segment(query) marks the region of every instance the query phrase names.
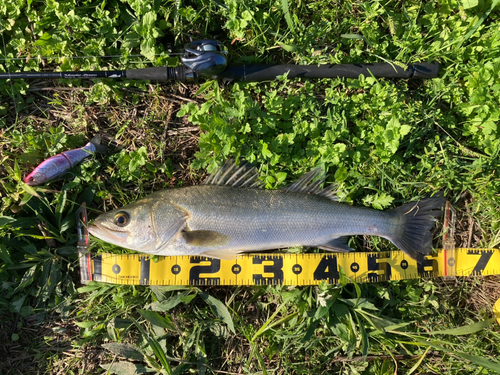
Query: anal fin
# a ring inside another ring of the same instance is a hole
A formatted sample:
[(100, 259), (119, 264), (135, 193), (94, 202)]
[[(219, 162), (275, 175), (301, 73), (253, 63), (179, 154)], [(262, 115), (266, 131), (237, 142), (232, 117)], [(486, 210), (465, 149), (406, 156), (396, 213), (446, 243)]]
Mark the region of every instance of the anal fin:
[(319, 248), (325, 250), (339, 252), (349, 252), (354, 250), (348, 246), (347, 243), (349, 237), (345, 236), (341, 237), (335, 238), (324, 244), (317, 246)]

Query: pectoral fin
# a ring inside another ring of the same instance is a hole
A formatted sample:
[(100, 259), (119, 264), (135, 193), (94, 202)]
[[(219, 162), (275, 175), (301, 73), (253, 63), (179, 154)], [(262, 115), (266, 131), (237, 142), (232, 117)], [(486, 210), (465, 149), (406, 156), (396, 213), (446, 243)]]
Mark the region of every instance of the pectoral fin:
[(187, 244), (198, 247), (212, 247), (223, 246), (229, 243), (231, 239), (231, 237), (215, 231), (199, 230), (194, 231), (186, 231), (182, 232), (182, 235)]
[(340, 237), (333, 239), (326, 243), (319, 246), (317, 247), (324, 250), (340, 252), (349, 252), (353, 250), (353, 249), (348, 246), (347, 243), (349, 237), (343, 236), (345, 237)]

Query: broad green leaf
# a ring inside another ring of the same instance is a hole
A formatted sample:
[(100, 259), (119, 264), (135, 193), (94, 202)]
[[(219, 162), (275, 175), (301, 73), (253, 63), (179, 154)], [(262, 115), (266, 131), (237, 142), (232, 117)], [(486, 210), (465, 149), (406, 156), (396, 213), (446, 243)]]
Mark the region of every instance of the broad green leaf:
[(123, 343), (112, 342), (108, 343), (102, 344), (102, 347), (111, 352), (122, 356), (128, 359), (142, 361), (144, 358), (143, 354), (134, 346), (127, 343)]
[(157, 326), (168, 329), (172, 330), (176, 329), (171, 320), (168, 318), (162, 316), (156, 312), (152, 311), (143, 310), (139, 310), (139, 313), (146, 319), (151, 323)]
[(377, 194), (373, 202), (372, 203), (373, 207), (377, 209), (383, 209), (386, 207), (390, 206), (394, 199), (393, 197), (386, 193), (379, 193), (381, 194)]
[(79, 288), (77, 290), (78, 293), (84, 293), (93, 291), (101, 288), (101, 287), (100, 283), (95, 282), (91, 282), (87, 285)]
[(295, 26), (291, 16), (290, 13), (288, 0), (281, 0), (281, 3), (285, 19), (288, 26), (293, 35), (294, 32), (295, 34)]
[(158, 311), (163, 312), (168, 311), (175, 307), (176, 306), (181, 303), (185, 303), (186, 304), (190, 302), (196, 295), (196, 294), (179, 294), (177, 295), (172, 297), (161, 302), (155, 302), (150, 305), (151, 309), (154, 311)]
[(100, 364), (101, 367), (106, 370), (111, 374), (122, 375), (128, 375), (145, 374), (151, 371), (143, 365), (136, 364), (129, 362), (123, 361), (118, 362), (114, 362), (110, 364)]
[(148, 334), (138, 322), (134, 320), (134, 323), (141, 333), (144, 338), (148, 343), (152, 350), (155, 355), (160, 362), (163, 368), (167, 375), (172, 375), (172, 370), (170, 364), (168, 360), (165, 352), (160, 344), (155, 337)]
[(92, 321), (86, 321), (82, 322), (75, 322), (76, 325), (82, 328), (90, 328), (96, 326), (97, 323)]
[(14, 311), (18, 313), (20, 313), (21, 310), (26, 299), (28, 295), (27, 294), (23, 294), (21, 297), (11, 303), (12, 306)]
[(276, 177), (278, 182), (282, 182), (286, 180), (287, 174), (286, 172), (280, 172), (276, 174)]
[(319, 320), (315, 320), (309, 325), (306, 332), (304, 336), (301, 340), (302, 343), (309, 341), (311, 338), (320, 322)]
[(362, 309), (372, 310), (377, 311), (379, 310), (374, 304), (365, 298), (353, 299), (347, 299), (339, 298), (339, 300), (343, 302), (352, 307), (356, 307)]
[(25, 272), (18, 286), (16, 287), (15, 292), (17, 292), (25, 288), (31, 284), (34, 280), (34, 277), (38, 267), (38, 265), (33, 265), (29, 270)]
[(234, 323), (230, 314), (226, 306), (222, 302), (215, 298), (204, 292), (199, 292), (201, 297), (213, 310), (216, 315), (221, 318), (224, 323), (226, 323), (231, 332), (235, 333)]
[(41, 199), (40, 195), (30, 186), (24, 183), (25, 182), (21, 182), (19, 183), (22, 189), (29, 194), (36, 197)]
[(281, 47), (288, 52), (294, 52), (298, 50), (298, 46), (294, 45), (292, 45), (282, 44)]
[(154, 311), (165, 312), (170, 310), (182, 302), (179, 297), (180, 296), (176, 296), (169, 299), (168, 300), (161, 302), (157, 302), (151, 303), (150, 308)]
[(462, 5), (464, 9), (469, 9), (477, 6), (479, 2), (479, 0), (461, 0)]
[(113, 328), (120, 329), (129, 327), (134, 322), (128, 319), (114, 318), (109, 323), (109, 325)]
[(483, 357), (472, 355), (462, 352), (451, 352), (454, 354), (460, 357), (476, 364), (487, 369), (500, 373), (500, 364), (499, 362), (490, 360)]
[(12, 223), (16, 221), (17, 220), (12, 217), (8, 216), (0, 216), (0, 227), (7, 226), (7, 225)]
[(21, 183), (21, 171), (18, 164), (17, 159), (14, 162), (14, 176), (13, 176), (15, 181), (19, 183), (20, 181)]
[(339, 35), (343, 38), (350, 39), (354, 39), (365, 40), (366, 42), (366, 38), (363, 36), (362, 35), (349, 33), (350, 34), (343, 34)]
[(388, 194), (384, 192), (373, 195), (369, 195), (364, 198), (363, 201), (365, 205), (370, 205), (377, 209), (381, 210), (391, 205), (394, 199), (393, 197)]
[(361, 336), (362, 347), (362, 351), (363, 359), (365, 360), (368, 353), (369, 345), (369, 339), (365, 329), (363, 321), (360, 319), (358, 314), (354, 314), (360, 330)]
[(491, 318), (468, 325), (455, 328), (448, 329), (425, 333), (421, 334), (429, 334), (436, 335), (440, 334), (447, 335), (465, 335), (475, 333), (480, 331), (490, 326), (494, 321), (495, 323), (495, 318)]
[(50, 33), (46, 32), (41, 36), (39, 36), (35, 43), (35, 46), (43, 46), (48, 45), (52, 38), (52, 36)]
[(161, 302), (171, 299), (164, 294), (173, 291), (184, 290), (188, 290), (191, 288), (184, 286), (157, 286), (153, 285), (149, 287), (152, 290), (159, 302)]
[(11, 259), (10, 253), (6, 246), (2, 243), (0, 243), (0, 260), (2, 260), (5, 264), (9, 265), (13, 263), (13, 262)]
[(487, 359), (486, 358), (468, 354), (461, 351), (457, 351), (452, 349), (448, 349), (438, 344), (438, 343), (445, 344), (453, 344), (448, 342), (440, 342), (435, 340), (431, 341), (422, 341), (416, 340), (413, 342), (405, 342), (406, 344), (424, 346), (430, 346), (434, 348), (442, 351), (448, 354), (451, 354), (460, 357), (476, 364), (487, 369), (500, 373), (500, 363)]

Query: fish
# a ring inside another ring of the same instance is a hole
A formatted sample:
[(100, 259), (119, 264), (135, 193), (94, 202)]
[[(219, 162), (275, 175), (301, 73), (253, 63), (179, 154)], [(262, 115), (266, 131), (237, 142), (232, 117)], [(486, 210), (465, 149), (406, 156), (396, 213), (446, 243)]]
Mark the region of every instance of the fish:
[(364, 207), (358, 207), (339, 202), (336, 195), (336, 185), (330, 184), (321, 188), (327, 177), (319, 168), (313, 169), (282, 189), (263, 189), (257, 169), (248, 163), (237, 166), (233, 160), (228, 162), (218, 171), (207, 178), (203, 184), (193, 186), (160, 190), (121, 208), (102, 214), (95, 219), (88, 229), (92, 235), (106, 242), (128, 249), (150, 254), (170, 256), (189, 255), (233, 260), (240, 253), (304, 246), (339, 252), (348, 252), (354, 250), (346, 244), (350, 235), (372, 235), (386, 238), (411, 258), (416, 259), (432, 252), (432, 230), (445, 202), (444, 194), (440, 191), (429, 198), (404, 204), (399, 207), (383, 211)]
[(24, 181), (27, 185), (33, 186), (38, 185), (57, 178), (65, 174), (78, 163), (97, 152), (102, 154), (106, 153), (106, 146), (100, 144), (100, 136), (97, 135), (83, 147), (63, 152), (49, 158), (36, 167), (31, 173), (27, 175)]

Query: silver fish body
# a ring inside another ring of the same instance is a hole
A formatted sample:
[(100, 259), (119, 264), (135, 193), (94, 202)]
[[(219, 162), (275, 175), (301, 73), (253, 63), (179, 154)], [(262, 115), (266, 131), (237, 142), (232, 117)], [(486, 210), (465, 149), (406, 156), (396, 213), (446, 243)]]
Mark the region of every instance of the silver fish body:
[(202, 255), (229, 259), (242, 252), (265, 250), (298, 246), (311, 246), (333, 251), (349, 251), (345, 238), (352, 235), (377, 235), (391, 240), (394, 244), (414, 258), (420, 253), (427, 254), (431, 252), (431, 230), (444, 200), (442, 195), (417, 202), (413, 202), (392, 210), (382, 211), (361, 207), (354, 207), (334, 201), (331, 186), (320, 190), (318, 181), (322, 181), (318, 171), (312, 171), (287, 188), (279, 190), (267, 190), (253, 187), (231, 186), (216, 181), (211, 184), (159, 191), (122, 208), (99, 216), (88, 230), (95, 236), (125, 248), (158, 255)]

